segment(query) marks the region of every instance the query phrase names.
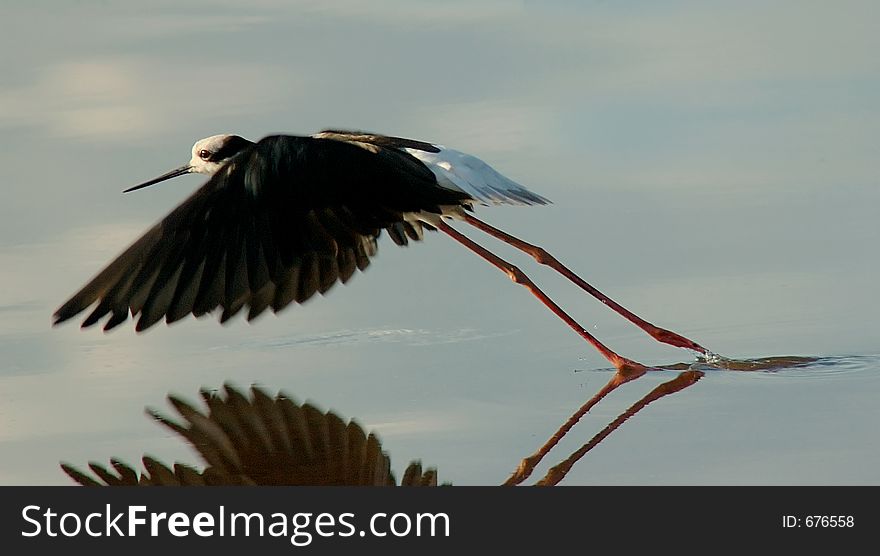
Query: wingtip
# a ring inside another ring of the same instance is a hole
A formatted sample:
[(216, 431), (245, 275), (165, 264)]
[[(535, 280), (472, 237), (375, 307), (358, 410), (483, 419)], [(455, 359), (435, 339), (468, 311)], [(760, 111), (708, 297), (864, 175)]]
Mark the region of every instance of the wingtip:
[(148, 406), (149, 407), (145, 407), (144, 412), (147, 416), (157, 421), (161, 421), (165, 418), (159, 411), (153, 408)]
[(54, 311), (51, 318), (52, 320), (52, 326), (54, 327), (59, 325), (70, 319), (81, 311), (73, 312), (69, 309), (70, 303), (68, 302), (63, 305)]
[(75, 482), (82, 486), (101, 486), (101, 484), (79, 470), (71, 464), (64, 462), (60, 462), (59, 465), (64, 473)]
[(142, 333), (155, 323), (147, 323), (142, 315), (138, 320), (135, 325), (135, 331), (138, 335)]
[(72, 464), (69, 463), (64, 461), (62, 461), (58, 463), (60, 467), (65, 473), (70, 473), (70, 471), (75, 471), (75, 469)]

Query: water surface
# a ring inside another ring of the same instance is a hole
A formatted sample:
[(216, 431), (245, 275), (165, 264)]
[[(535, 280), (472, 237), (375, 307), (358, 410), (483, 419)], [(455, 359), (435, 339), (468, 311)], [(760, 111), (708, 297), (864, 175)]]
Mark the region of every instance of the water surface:
[[(612, 375), (603, 359), (519, 287), (459, 246), (436, 234), (405, 250), (384, 239), (374, 265), (324, 297), (250, 323), (190, 319), (138, 335), (129, 327), (110, 333), (49, 324), (54, 309), (125, 246), (202, 182), (195, 175), (127, 196), (119, 191), (185, 162), (196, 138), (232, 131), (253, 139), (272, 132), (311, 133), (326, 127), (363, 129), (436, 141), (477, 155), (555, 203), (547, 207), (484, 209), (481, 218), (544, 247), (599, 288), (647, 319), (687, 335), (727, 358), (816, 357), (814, 361), (741, 372), (708, 368), (698, 383), (648, 405), (575, 464), (563, 484), (878, 484), (880, 380), (878, 172), (880, 12), (873, 2), (674, 3), (466, 2), (295, 3), (157, 2), (130, 7), (104, 2), (40, 2), (4, 7), (0, 37), (0, 158), (5, 193), (0, 213), (0, 484), (68, 484), (57, 463), (151, 456), (197, 463), (185, 447), (142, 415), (143, 406), (163, 407), (168, 391), (196, 399), (199, 387), (256, 383), (334, 409), (379, 432), (398, 472), (413, 458), (439, 467), (440, 479), (460, 484), (500, 483)], [(475, 233), (470, 235), (519, 265), (592, 332), (627, 357), (655, 366), (696, 363), (689, 353), (658, 344), (568, 283), (526, 257)], [(654, 372), (613, 392), (580, 421), (535, 473), (540, 477), (677, 370)]]

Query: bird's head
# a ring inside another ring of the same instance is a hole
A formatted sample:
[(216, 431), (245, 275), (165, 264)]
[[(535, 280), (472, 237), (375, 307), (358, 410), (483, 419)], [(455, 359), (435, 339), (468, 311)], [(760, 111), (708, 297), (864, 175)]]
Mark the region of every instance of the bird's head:
[(125, 190), (124, 192), (128, 192), (143, 188), (184, 174), (197, 173), (213, 175), (230, 160), (252, 145), (252, 142), (237, 135), (227, 134), (209, 136), (198, 141), (192, 146), (192, 154), (190, 162), (186, 165), (166, 173), (158, 177)]

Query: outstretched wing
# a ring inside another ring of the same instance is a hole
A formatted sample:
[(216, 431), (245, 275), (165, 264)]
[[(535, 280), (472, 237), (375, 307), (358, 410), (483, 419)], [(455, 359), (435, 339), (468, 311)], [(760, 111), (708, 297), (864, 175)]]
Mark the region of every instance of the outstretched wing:
[(476, 202), (485, 205), (542, 205), (550, 203), (549, 200), (531, 191), (524, 186), (508, 178), (477, 157), (444, 146), (404, 138), (378, 135), (361, 131), (325, 130), (313, 136), (350, 142), (367, 148), (374, 147), (403, 150), (429, 168), (434, 174), (440, 186), (466, 194), (469, 204)]
[(398, 137), (381, 135), (363, 131), (338, 130), (328, 129), (313, 135), (314, 138), (329, 139), (354, 143), (369, 144), (384, 148), (405, 149), (415, 149), (413, 150), (435, 153), (440, 152), (440, 148), (430, 143), (416, 140)]
[(193, 194), (121, 254), (54, 313), (56, 325), (71, 318), (98, 302), (96, 307), (83, 323), (84, 327), (93, 325), (109, 314), (103, 329), (110, 330), (131, 316), (140, 316), (135, 329), (144, 330), (164, 318), (169, 324), (191, 313), (197, 317), (222, 307), (221, 323), (248, 306), (248, 320), (269, 308), (277, 312), (294, 301), (300, 303), (331, 288), (337, 281), (346, 282), (357, 269), (364, 270), (376, 251), (376, 239), (384, 228), (399, 242), (416, 235), (403, 217), (403, 213), (421, 211), (440, 212), (440, 206), (460, 203), (467, 195), (440, 187), (431, 171), (405, 151), (373, 144), (369, 149), (335, 138), (269, 136), (236, 157)]

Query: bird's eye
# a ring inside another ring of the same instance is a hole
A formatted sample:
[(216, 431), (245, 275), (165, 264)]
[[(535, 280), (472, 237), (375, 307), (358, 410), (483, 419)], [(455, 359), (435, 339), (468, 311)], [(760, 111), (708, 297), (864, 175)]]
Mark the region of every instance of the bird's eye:
[(198, 152), (198, 156), (203, 160), (209, 160), (212, 154), (212, 152), (208, 150), (204, 149)]

